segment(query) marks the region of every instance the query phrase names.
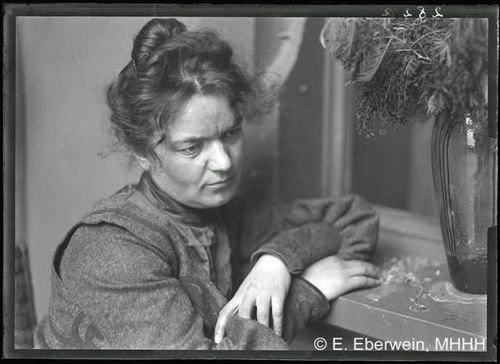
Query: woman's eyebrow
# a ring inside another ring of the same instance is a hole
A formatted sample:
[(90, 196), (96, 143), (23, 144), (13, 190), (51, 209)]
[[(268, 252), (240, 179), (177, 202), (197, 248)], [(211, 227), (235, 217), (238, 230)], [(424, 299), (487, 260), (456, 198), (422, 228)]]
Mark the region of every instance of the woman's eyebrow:
[[(211, 139), (211, 136), (193, 136), (191, 137), (187, 137), (187, 138), (174, 141), (172, 141), (169, 143), (175, 147), (177, 147), (182, 145), (191, 144), (195, 144), (203, 142), (209, 139)], [(243, 122), (243, 118), (240, 116), (236, 116), (234, 120), (233, 124), (224, 130), (222, 131), (221, 135), (225, 133), (230, 130), (240, 126)]]
[(183, 139), (175, 141), (173, 141), (169, 144), (171, 144), (174, 146), (178, 146), (186, 144), (196, 144), (204, 141), (210, 138), (206, 137), (200, 137), (192, 136), (194, 137), (190, 137)]

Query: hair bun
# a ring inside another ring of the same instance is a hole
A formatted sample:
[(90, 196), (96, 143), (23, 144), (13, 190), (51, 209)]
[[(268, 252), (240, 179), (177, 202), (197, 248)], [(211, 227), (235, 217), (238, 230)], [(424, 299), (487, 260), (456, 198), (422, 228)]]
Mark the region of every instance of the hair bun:
[(144, 58), (162, 44), (186, 30), (186, 26), (181, 22), (173, 18), (165, 19), (160, 19), (156, 18), (149, 21), (140, 31), (134, 41), (134, 45), (132, 53), (132, 59), (139, 63), (143, 61)]

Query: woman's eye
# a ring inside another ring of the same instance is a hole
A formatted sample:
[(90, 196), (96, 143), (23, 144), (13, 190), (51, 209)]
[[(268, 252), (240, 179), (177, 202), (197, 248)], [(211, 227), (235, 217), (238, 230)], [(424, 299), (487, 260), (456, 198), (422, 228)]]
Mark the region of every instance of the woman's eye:
[(229, 139), (237, 137), (241, 134), (242, 130), (242, 128), (243, 127), (239, 126), (235, 128), (230, 130), (225, 133), (224, 134), (224, 138), (228, 138)]
[(197, 144), (183, 149), (180, 151), (188, 155), (193, 155), (199, 152), (201, 148), (201, 145), (199, 144)]

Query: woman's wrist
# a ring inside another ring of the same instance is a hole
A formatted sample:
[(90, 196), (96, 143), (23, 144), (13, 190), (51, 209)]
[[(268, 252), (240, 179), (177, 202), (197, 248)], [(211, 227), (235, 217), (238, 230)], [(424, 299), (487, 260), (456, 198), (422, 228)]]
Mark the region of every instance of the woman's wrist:
[(313, 264), (305, 269), (300, 276), (303, 280), (307, 281), (310, 285), (314, 286), (319, 292), (321, 292), (326, 299), (330, 300), (334, 298), (329, 294), (328, 286), (329, 282), (333, 277), (329, 277), (327, 272), (322, 272), (318, 264)]
[(273, 266), (281, 268), (287, 271), (288, 271), (288, 269), (284, 261), (279, 257), (273, 254), (265, 253), (264, 252), (258, 259), (256, 263), (265, 265), (266, 267), (271, 266)]
[(326, 297), (325, 293), (321, 288), (319, 283), (312, 274), (307, 274), (309, 273), (307, 269), (300, 275), (300, 277), (301, 279), (307, 282), (314, 287)]

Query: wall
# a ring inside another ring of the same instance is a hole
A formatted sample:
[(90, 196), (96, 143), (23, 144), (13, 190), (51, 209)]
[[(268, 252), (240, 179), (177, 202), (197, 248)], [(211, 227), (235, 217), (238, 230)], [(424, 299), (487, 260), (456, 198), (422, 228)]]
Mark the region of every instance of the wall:
[[(94, 201), (110, 194), (126, 183), (136, 180), (139, 171), (127, 168), (126, 160), (116, 155), (101, 159), (98, 154), (108, 150), (110, 139), (107, 129), (107, 111), (104, 95), (105, 87), (129, 60), (133, 37), (150, 18), (129, 17), (22, 17), (17, 19), (17, 54), (16, 123), (20, 132), (18, 136), (17, 185), (18, 190), (16, 215), (19, 219), (16, 238), (26, 241), (29, 246), (37, 316), (39, 320), (47, 311), (50, 289), (50, 262), (56, 246), (73, 223), (88, 209)], [(178, 18), (189, 27), (209, 26), (214, 28), (235, 45), (236, 54), (247, 62), (249, 70), (253, 71), (254, 53), (255, 20), (251, 18)]]
[(281, 106), (279, 120), (279, 194), (281, 199), (290, 200), (296, 198), (309, 198), (321, 196), (322, 156), (322, 133), (324, 65), (324, 51), (319, 41), (319, 35), (324, 22), (324, 18), (308, 18), (305, 25), (303, 41), (301, 45), (297, 61), (289, 77), (284, 84), (281, 99)]
[[(267, 85), (276, 94), (275, 86), (282, 87), (285, 91), (289, 79), (298, 65), (297, 60), (301, 47), (304, 43), (303, 37), (305, 25), (308, 20), (304, 18), (256, 18), (255, 57), (255, 69)], [(242, 188), (255, 194), (274, 199), (279, 197), (279, 191), (282, 187), (279, 183), (279, 171), (280, 155), (279, 142), (281, 137), (280, 132), (280, 114), (289, 107), (285, 104), (285, 109), (282, 101), (286, 99), (283, 91), (273, 106), (272, 110), (260, 120), (250, 124), (247, 130), (248, 149), (246, 155), (246, 175), (243, 181)]]

